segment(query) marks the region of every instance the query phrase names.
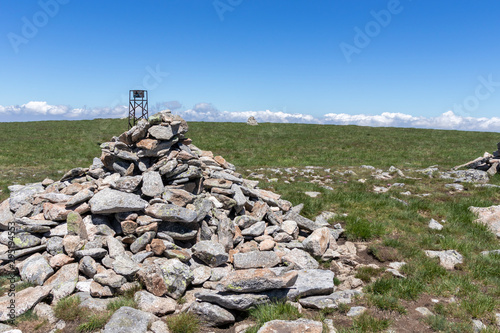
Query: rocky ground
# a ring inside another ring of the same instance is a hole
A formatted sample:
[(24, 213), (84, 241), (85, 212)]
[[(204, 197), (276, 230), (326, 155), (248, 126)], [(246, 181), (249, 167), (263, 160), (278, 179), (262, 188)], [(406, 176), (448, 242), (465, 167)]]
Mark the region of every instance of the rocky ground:
[[(74, 168), (57, 181), (46, 179), (41, 183), (11, 186), (9, 199), (0, 204), (0, 255), (2, 275), (18, 276), (26, 288), (0, 298), (0, 321), (9, 322), (9, 306), (15, 299), (15, 317), (31, 311), (47, 321), (36, 330), (40, 332), (74, 332), (75, 326), (53, 315), (58, 303), (72, 295), (80, 296), (79, 307), (97, 311), (107, 311), (108, 305), (131, 291), (137, 308), (125, 306), (114, 312), (98, 332), (169, 332), (165, 319), (183, 312), (195, 314), (203, 324), (201, 332), (243, 332), (255, 324), (246, 311), (256, 306), (278, 301), (290, 303), (308, 318), (291, 321), (273, 321), (263, 326), (258, 332), (333, 332), (350, 324), (371, 306), (363, 298), (363, 288), (373, 279), (360, 277), (360, 272), (384, 271), (398, 279), (405, 279), (403, 262), (370, 253), (368, 242), (355, 242), (346, 240), (341, 216), (326, 210), (313, 219), (303, 217), (301, 204), (295, 206), (273, 191), (263, 189), (277, 182), (292, 183), (299, 180), (315, 184), (327, 191), (334, 191), (336, 182), (356, 181), (364, 184), (368, 178), (388, 182), (373, 187), (372, 192), (381, 193), (398, 190), (394, 200), (407, 204), (401, 195), (427, 197), (431, 193), (413, 193), (405, 188), (405, 183), (394, 183), (393, 179), (417, 179), (394, 167), (384, 170), (368, 166), (338, 171), (313, 166), (302, 168), (266, 168), (248, 170), (245, 177), (222, 157), (196, 147), (186, 135), (188, 127), (184, 120), (167, 112), (161, 112), (101, 146), (103, 154), (88, 168)], [(392, 311), (370, 310), (374, 317), (392, 317), (390, 330), (396, 332), (423, 332), (432, 330), (422, 320), (436, 303), (450, 303), (453, 299), (424, 296), (413, 302), (405, 301), (406, 315)], [(437, 167), (414, 171), (422, 177), (436, 177), (449, 180), (446, 189), (452, 193), (465, 190), (463, 183), (490, 186), (487, 173), (479, 170), (439, 172)], [(425, 255), (436, 258), (445, 269), (453, 270), (464, 261), (457, 250), (435, 251), (427, 250)], [(500, 237), (499, 206), (470, 209)], [(439, 231), (446, 222), (430, 219), (428, 228)], [(323, 195), (317, 191), (305, 191), (306, 196), (313, 198)], [(337, 308), (334, 319), (320, 317)], [(7, 326), (0, 327), (0, 333), (12, 329)]]

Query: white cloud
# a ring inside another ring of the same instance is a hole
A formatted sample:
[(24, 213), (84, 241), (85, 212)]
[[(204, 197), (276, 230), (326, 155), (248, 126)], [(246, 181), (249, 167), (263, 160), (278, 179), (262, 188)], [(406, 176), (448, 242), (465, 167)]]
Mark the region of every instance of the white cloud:
[[(262, 111), (220, 111), (210, 103), (199, 103), (187, 110), (182, 110), (182, 104), (177, 101), (158, 103), (150, 109), (150, 114), (166, 108), (170, 109), (188, 121), (229, 122), (244, 122), (251, 116), (255, 117), (258, 122), (287, 123), (301, 123), (351, 125), (382, 127), (407, 127), (445, 129), (500, 132), (500, 118), (474, 117), (457, 115), (452, 111), (448, 111), (436, 117), (413, 116), (405, 113), (395, 113), (385, 112), (378, 115), (370, 115), (362, 114), (352, 115), (344, 113), (328, 113), (321, 117), (315, 117), (311, 115), (298, 113), (288, 113), (280, 111), (276, 112), (268, 110)], [(0, 106), (0, 114), (19, 118), (25, 115), (32, 116), (38, 116), (37, 121), (42, 117), (50, 117), (50, 119), (62, 119), (66, 118), (75, 119), (127, 117), (128, 113), (128, 105), (119, 105), (112, 108), (107, 107), (97, 108), (74, 108), (64, 105), (51, 105), (44, 101), (32, 101), (22, 105)]]

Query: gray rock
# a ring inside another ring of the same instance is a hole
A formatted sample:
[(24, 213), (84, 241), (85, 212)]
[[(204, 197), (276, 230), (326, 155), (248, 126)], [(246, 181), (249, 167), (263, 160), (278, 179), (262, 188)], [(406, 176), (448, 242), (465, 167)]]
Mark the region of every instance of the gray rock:
[[(487, 326), (479, 320), (475, 319), (472, 320), (473, 324), (473, 329), (474, 333), (478, 333), (488, 328), (487, 327)], [(495, 172), (496, 174), (496, 171)]]
[[(15, 317), (17, 317), (31, 309), (43, 299), (48, 296), (51, 290), (51, 286), (40, 286), (36, 287), (30, 287), (15, 293), (15, 309), (14, 313)], [(10, 319), (15, 319), (10, 317), (9, 318), (10, 310), (8, 307), (13, 303), (11, 303), (12, 297), (7, 295), (0, 298), (0, 321), (4, 322)]]
[(58, 300), (70, 295), (74, 292), (76, 285), (78, 281), (78, 263), (72, 263), (66, 265), (62, 267), (44, 283), (44, 286), (51, 286), (52, 288), (51, 294), (53, 295), (53, 300)]
[(283, 257), (283, 261), (293, 264), (295, 268), (300, 270), (309, 269), (317, 269), (319, 266), (319, 264), (308, 252), (295, 248), (288, 253)]
[(328, 247), (330, 238), (330, 229), (326, 227), (321, 228), (317, 229), (310, 234), (303, 242), (305, 249), (313, 255), (316, 256), (322, 256)]
[(282, 230), (293, 237), (293, 238), (297, 238), (299, 231), (299, 230), (298, 226), (296, 222), (292, 220), (286, 220), (282, 222), (281, 228)]
[[(34, 208), (32, 204), (28, 203), (26, 203), (19, 208), (14, 215), (15, 218), (20, 218), (25, 217), (32, 213)], [(9, 202), (6, 199), (7, 203)]]
[(433, 219), (431, 219), (428, 225), (429, 228), (434, 230), (438, 230), (439, 231), (443, 229), (443, 225), (442, 225), (435, 220)]
[(433, 258), (438, 257), (440, 261), (440, 265), (447, 269), (454, 269), (455, 265), (463, 263), (463, 256), (455, 250), (437, 251), (426, 250), (425, 253), (428, 257)]
[(144, 290), (142, 290), (135, 293), (134, 299), (137, 304), (139, 309), (146, 312), (161, 316), (169, 314), (174, 312), (176, 308), (177, 304), (174, 300), (168, 297), (159, 297), (152, 294)]
[(351, 307), (346, 316), (351, 317), (355, 317), (360, 315), (364, 313), (364, 312), (368, 309), (362, 306), (354, 306), (356, 307)]
[(39, 245), (41, 242), (41, 238), (26, 232), (22, 232), (15, 234), (14, 238), (9, 238), (9, 232), (4, 230), (0, 236), (0, 243), (8, 246), (12, 249), (23, 249), (33, 247)]
[(287, 295), (288, 299), (294, 299), (297, 297), (301, 297), (315, 295), (323, 295), (332, 293), (334, 289), (334, 272), (329, 270), (313, 269), (306, 269), (298, 271), (298, 276), (294, 284), (289, 290)]
[(63, 240), (61, 237), (52, 237), (47, 240), (46, 247), (48, 253), (54, 256), (55, 255), (64, 253)]
[(218, 327), (234, 323), (235, 319), (233, 315), (228, 311), (221, 307), (217, 305), (205, 302), (197, 303), (199, 302), (195, 302), (190, 306), (189, 311), (197, 315), (206, 325)]
[(209, 292), (202, 292), (194, 294), (197, 299), (203, 302), (207, 302), (216, 304), (226, 309), (242, 311), (248, 310), (251, 307), (258, 305), (267, 303), (271, 301), (271, 299), (268, 295), (264, 293), (252, 294), (235, 294), (231, 293)]
[(129, 307), (125, 306), (120, 308), (113, 314), (108, 322), (104, 328), (103, 333), (146, 333), (148, 330), (148, 326), (156, 320), (155, 316), (149, 313)]
[(187, 288), (194, 279), (193, 274), (188, 266), (177, 259), (169, 259), (158, 266), (163, 271), (163, 280), (167, 289), (166, 294), (171, 297), (175, 299), (179, 299), (183, 295)]
[(217, 286), (217, 291), (227, 291), (239, 293), (257, 292), (275, 289), (288, 288), (292, 286), (296, 282), (298, 275), (297, 271), (286, 272), (288, 273), (278, 274), (269, 269), (248, 269), (246, 270), (239, 270), (231, 272), (222, 279)]
[(83, 299), (80, 295), (81, 302), (79, 306), (79, 307), (84, 308), (86, 308), (97, 311), (102, 312), (106, 311), (109, 303), (115, 299), (113, 298), (108, 298), (102, 299), (90, 297), (90, 293), (88, 297)]
[(432, 316), (434, 315), (428, 308), (424, 307), (419, 307), (415, 308), (415, 310), (425, 317)]
[(196, 237), (198, 230), (190, 228), (188, 225), (177, 223), (162, 223), (159, 228), (158, 233), (158, 238), (165, 239), (169, 241), (172, 240), (179, 240), (183, 241), (190, 240)]
[(142, 180), (142, 176), (140, 175), (136, 175), (138, 176), (129, 176), (121, 177), (110, 184), (112, 188), (120, 191), (130, 193), (135, 192), (138, 188)]
[(223, 245), (210, 241), (201, 241), (194, 245), (191, 249), (193, 252), (193, 256), (194, 256), (205, 263), (211, 267), (215, 267), (220, 266), (226, 263), (228, 259), (228, 254), (227, 254)]
[(21, 279), (24, 281), (32, 283), (32, 284), (41, 285), (55, 272), (43, 256), (37, 253), (23, 261), (22, 266), (20, 270)]
[(204, 265), (200, 265), (192, 270), (194, 279), (192, 282), (193, 285), (199, 285), (210, 279), (212, 272), (212, 270), (208, 267)]
[(149, 244), (153, 240), (155, 236), (155, 232), (150, 231), (145, 233), (134, 241), (130, 246), (130, 251), (135, 254), (145, 249), (148, 243)]
[(326, 296), (312, 296), (304, 298), (299, 299), (299, 303), (303, 306), (309, 308), (317, 309), (332, 308), (337, 308), (340, 303), (348, 304), (352, 302), (352, 298), (357, 294), (361, 295), (361, 293), (357, 291), (353, 290), (346, 290), (344, 291), (338, 291)]
[(132, 280), (136, 272), (137, 273), (138, 272), (140, 268), (138, 264), (134, 261), (124, 254), (116, 257), (112, 265), (113, 270), (118, 274), (123, 276), (129, 280)]
[(159, 140), (167, 140), (167, 141), (173, 138), (175, 134), (174, 133), (171, 126), (166, 126), (157, 125), (150, 127), (148, 131), (151, 136)]
[(67, 224), (65, 223), (63, 223), (51, 229), (48, 237), (63, 237), (67, 235), (68, 233), (67, 228)]
[(0, 205), (0, 229), (5, 230), (7, 230), (10, 222), (14, 222), (14, 215), (11, 211), (10, 209), (9, 200), (4, 200)]
[[(54, 311), (51, 307), (51, 306), (45, 303), (38, 303), (33, 309), (33, 311), (38, 317), (46, 320), (51, 324), (55, 324), (59, 319), (55, 316)], [(1, 329), (1, 327), (0, 326), (0, 332), (6, 332)]]
[(94, 281), (104, 286), (108, 286), (112, 288), (120, 288), (125, 282), (126, 284), (126, 280), (123, 276), (115, 274), (113, 271), (107, 270), (107, 271), (100, 273), (94, 275)]
[(258, 222), (247, 228), (243, 230), (242, 231), (242, 235), (245, 236), (255, 237), (259, 236), (263, 234), (266, 228), (266, 223), (263, 221), (259, 222)]
[(95, 260), (89, 256), (85, 256), (80, 260), (79, 265), (79, 271), (89, 278), (92, 278), (97, 272), (97, 264)]
[(234, 254), (234, 267), (237, 269), (260, 268), (269, 268), (278, 265), (281, 261), (277, 254), (272, 251), (252, 251), (245, 253), (238, 253)]
[(146, 210), (146, 214), (158, 218), (162, 219), (163, 221), (172, 222), (191, 223), (196, 222), (198, 214), (195, 211), (185, 208), (170, 204), (164, 204), (158, 203), (149, 206)]
[(16, 250), (13, 254), (11, 253), (6, 253), (0, 256), (0, 260), (10, 260), (15, 259), (38, 252), (43, 252), (46, 248), (46, 244), (42, 244), (42, 245), (37, 246), (20, 250)]
[(108, 249), (109, 255), (111, 258), (115, 258), (118, 256), (125, 254), (125, 250), (123, 244), (117, 239), (111, 236), (107, 236), (109, 237), (106, 237), (106, 242)]
[(31, 202), (31, 201), (36, 194), (44, 192), (45, 190), (44, 186), (40, 183), (36, 183), (34, 184), (28, 184), (19, 188), (14, 191), (11, 191), (9, 202), (10, 208), (12, 211), (16, 211), (23, 205)]
[(66, 207), (69, 207), (74, 206), (81, 203), (86, 202), (92, 198), (94, 194), (90, 189), (83, 189), (76, 194), (72, 197), (66, 202)]
[(161, 176), (159, 172), (152, 171), (148, 171), (148, 172), (143, 173), (143, 184), (141, 189), (143, 194), (150, 197), (155, 197), (159, 195), (163, 192), (164, 184), (163, 184)]
[(95, 259), (101, 259), (105, 257), (108, 253), (105, 249), (101, 248), (92, 248), (88, 249), (80, 250), (74, 252), (74, 254), (76, 258), (82, 258), (86, 256), (89, 256)]
[(259, 329), (257, 333), (271, 333), (278, 332), (297, 333), (301, 333), (305, 332), (310, 333), (323, 333), (323, 324), (319, 321), (315, 321), (307, 319), (298, 319), (293, 321), (279, 320), (272, 320), (267, 322)]
[(89, 202), (93, 214), (109, 214), (113, 213), (137, 211), (144, 210), (148, 203), (139, 196), (131, 193), (127, 193), (107, 188), (100, 191), (91, 198)]

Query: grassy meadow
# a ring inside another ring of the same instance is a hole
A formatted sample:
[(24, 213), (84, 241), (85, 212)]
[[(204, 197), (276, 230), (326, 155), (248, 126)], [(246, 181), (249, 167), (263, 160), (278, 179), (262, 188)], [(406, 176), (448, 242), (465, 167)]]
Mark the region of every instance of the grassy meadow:
[[(403, 328), (410, 322), (428, 332), (472, 332), (472, 319), (480, 319), (488, 328), (483, 332), (497, 332), (494, 314), (500, 312), (500, 255), (483, 256), (480, 251), (500, 249), (500, 241), (483, 226), (473, 223), (474, 217), (468, 210), (469, 206), (487, 206), (500, 204), (500, 190), (493, 188), (478, 188), (466, 183), (464, 191), (452, 191), (444, 186), (451, 181), (425, 175), (415, 170), (437, 165), (441, 172), (495, 150), (500, 137), (498, 133), (348, 126), (293, 124), (264, 124), (249, 126), (243, 123), (213, 123), (191, 122), (188, 135), (196, 146), (222, 156), (235, 165), (244, 177), (261, 179), (260, 187), (275, 191), (294, 204), (305, 203), (303, 215), (313, 218), (323, 211), (332, 211), (338, 214), (332, 223), (340, 223), (346, 230), (346, 240), (365, 243), (374, 262), (382, 267), (392, 261), (404, 261), (408, 264), (400, 270), (407, 278), (399, 279), (381, 269), (366, 269), (357, 271), (357, 277), (366, 282), (365, 295), (354, 304), (368, 307), (369, 311), (357, 320), (346, 320), (344, 307), (315, 314), (323, 319), (330, 318), (340, 332), (384, 331), (388, 327)], [(0, 123), (0, 200), (8, 198), (8, 185), (40, 181), (47, 177), (58, 179), (68, 168), (89, 166), (100, 153), (99, 144), (127, 130), (126, 120), (97, 119), (90, 121), (56, 121), (21, 123)], [(424, 250), (446, 250), (455, 249), (464, 256), (464, 262), (455, 271), (448, 271), (424, 255)], [(369, 165), (386, 170), (391, 166), (401, 169), (406, 176), (387, 180), (377, 180), (362, 165)], [(423, 304), (433, 312), (431, 317), (415, 319), (415, 306)], [(386, 186), (390, 183), (405, 183), (403, 187), (391, 187), (387, 193), (374, 193), (373, 186)], [(427, 226), (431, 218), (444, 223), (443, 231), (430, 230)], [(314, 198), (304, 195), (305, 190), (321, 192), (319, 197)], [(500, 176), (496, 175), (489, 183), (500, 184)], [(304, 173), (306, 166), (322, 167)], [(296, 168), (292, 176), (284, 168)], [(323, 262), (323, 267), (330, 267), (331, 263)], [(423, 302), (432, 298), (439, 302)]]

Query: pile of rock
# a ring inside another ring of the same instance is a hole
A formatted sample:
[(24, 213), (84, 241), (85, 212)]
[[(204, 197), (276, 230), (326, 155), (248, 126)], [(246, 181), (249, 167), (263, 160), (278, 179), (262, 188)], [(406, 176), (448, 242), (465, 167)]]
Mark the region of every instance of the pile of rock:
[(485, 152), (482, 157), (479, 157), (462, 165), (454, 167), (455, 170), (464, 167), (466, 167), (470, 169), (474, 169), (478, 170), (485, 171), (491, 176), (497, 173), (500, 169), (500, 141), (497, 145), (497, 150), (492, 153)]
[[(149, 121), (142, 120), (130, 130), (101, 145), (102, 155), (88, 168), (75, 168), (66, 173), (59, 181), (45, 180), (41, 183), (10, 186), (11, 197), (0, 205), (0, 226), (5, 231), (0, 234), (0, 273), (20, 274), (22, 280), (37, 285), (16, 293), (16, 315), (22, 314), (43, 299), (50, 303), (77, 292), (89, 307), (96, 306), (97, 298), (109, 298), (141, 284), (147, 289), (136, 292), (135, 297), (140, 309), (161, 316), (177, 311), (193, 311), (210, 325), (219, 326), (234, 323), (238, 312), (274, 299), (299, 300), (301, 305), (314, 308), (335, 307), (340, 302), (347, 302), (359, 291), (346, 289), (361, 286), (360, 280), (334, 293), (334, 272), (320, 269), (316, 258), (350, 260), (357, 250), (352, 243), (338, 246), (337, 241), (342, 232), (340, 226), (331, 229), (323, 214), (314, 221), (300, 215), (302, 204), (294, 207), (275, 193), (258, 188), (258, 182), (245, 179), (224, 158), (198, 148), (185, 135), (188, 129), (187, 122), (167, 110), (150, 117)], [(0, 297), (0, 321), (8, 320), (9, 296)], [(182, 297), (186, 302), (176, 303)]]

